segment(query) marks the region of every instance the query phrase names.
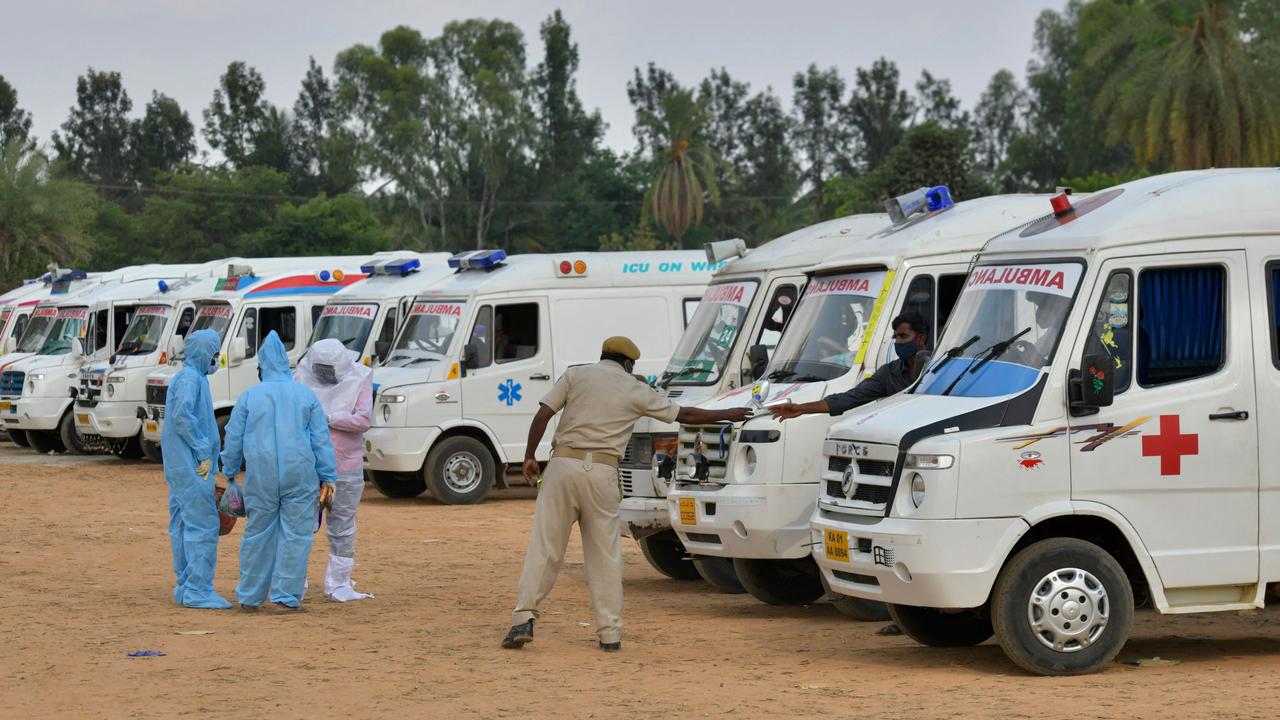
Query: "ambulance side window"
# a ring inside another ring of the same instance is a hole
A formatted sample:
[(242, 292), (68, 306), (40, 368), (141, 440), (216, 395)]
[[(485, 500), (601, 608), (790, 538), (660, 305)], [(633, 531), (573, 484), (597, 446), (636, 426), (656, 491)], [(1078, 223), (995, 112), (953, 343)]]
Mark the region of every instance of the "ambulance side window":
[(1274, 367), (1280, 368), (1280, 262), (1271, 262), (1266, 265), (1267, 281), (1267, 291), (1271, 332), (1271, 348)]
[(90, 334), (90, 346), (85, 348), (86, 353), (91, 353), (108, 346), (109, 341), (108, 330), (109, 311), (104, 309), (93, 314), (92, 328)]
[(323, 311), (325, 305), (313, 305), (311, 309), (311, 325), (313, 329), (318, 322)]
[(246, 339), (246, 350), (245, 354), (246, 358), (256, 357), (258, 345), (257, 323), (258, 317), (258, 309), (254, 307), (246, 309), (242, 320), (240, 334)]
[(924, 274), (913, 279), (907, 288), (905, 298), (898, 315), (917, 314), (924, 319), (927, 330), (927, 339), (926, 348), (932, 351), (937, 331), (934, 321), (935, 317), (935, 283), (932, 275)]
[(684, 327), (687, 328), (696, 311), (700, 301), (700, 298), (684, 298), (683, 303)]
[(1132, 275), (1128, 270), (1114, 271), (1108, 279), (1097, 307), (1085, 348), (1085, 355), (1107, 355), (1113, 359), (1114, 365), (1112, 372), (1114, 393), (1119, 394), (1129, 387), (1132, 375)]
[(779, 341), (783, 330), (797, 303), (798, 291), (797, 285), (791, 284), (778, 285), (766, 309), (761, 325), (761, 329), (756, 344), (763, 345), (767, 348), (771, 357)]
[(1136, 370), (1138, 383), (1145, 387), (1165, 385), (1213, 374), (1223, 366), (1225, 358), (1226, 280), (1225, 268), (1217, 265), (1142, 270), (1138, 278), (1137, 355)]
[(939, 337), (948, 320), (951, 313), (963, 289), (967, 274), (951, 274), (938, 277), (936, 326), (931, 328), (934, 338)]
[(297, 325), (297, 312), (295, 306), (286, 306), (282, 307), (262, 308), (259, 315), (259, 326), (258, 337), (260, 343), (272, 330), (276, 331), (286, 350), (292, 350), (295, 344)]
[(194, 307), (186, 307), (182, 312), (179, 318), (176, 330), (175, 331), (177, 335), (185, 338), (189, 328), (193, 321), (195, 312)]
[(398, 309), (392, 306), (388, 311), (375, 342), (376, 343), (387, 343), (389, 347), (394, 341), (397, 329)]
[(478, 348), (476, 368), (484, 368), (490, 366), (492, 362), (493, 307), (486, 305), (477, 312), (476, 321), (467, 344), (473, 344)]
[(136, 307), (129, 306), (124, 308), (117, 309), (115, 313), (114, 336), (111, 341), (110, 346), (113, 350), (119, 346), (123, 340), (125, 332), (135, 313)]
[(11, 336), (20, 340), (32, 315), (29, 312), (28, 314), (22, 315), (16, 320), (13, 332)]
[(509, 362), (534, 357), (538, 351), (539, 329), (539, 306), (535, 302), (497, 306), (494, 333), (494, 358), (497, 363)]

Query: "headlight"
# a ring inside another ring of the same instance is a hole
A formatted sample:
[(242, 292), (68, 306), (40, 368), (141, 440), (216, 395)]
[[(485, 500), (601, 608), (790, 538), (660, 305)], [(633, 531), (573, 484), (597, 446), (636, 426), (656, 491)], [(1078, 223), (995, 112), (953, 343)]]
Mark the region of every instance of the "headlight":
[(753, 447), (748, 446), (744, 448), (743, 457), (743, 464), (744, 478), (749, 478), (754, 475), (757, 467), (757, 454)]
[(29, 380), (34, 381), (39, 381), (45, 378), (45, 373), (33, 373), (28, 376)]
[(389, 422), (391, 417), (391, 408), (386, 404), (382, 404), (382, 416), (384, 422)]
[(109, 383), (124, 383), (127, 379), (123, 376), (110, 376), (105, 379)]
[(678, 435), (670, 434), (672, 435), (657, 435), (653, 437), (653, 453), (663, 453), (675, 459), (678, 452)]
[(948, 469), (953, 466), (954, 461), (954, 457), (949, 455), (907, 454), (905, 458), (905, 469), (936, 470)]
[(114, 397), (114, 386), (109, 383), (106, 387), (106, 394), (108, 398)]
[(398, 394), (390, 395), (385, 394), (380, 396), (380, 400), (385, 403), (404, 403), (406, 399), (405, 395)]
[(911, 476), (911, 498), (913, 505), (918, 509), (924, 501), (926, 492), (925, 481), (921, 474), (916, 473)]

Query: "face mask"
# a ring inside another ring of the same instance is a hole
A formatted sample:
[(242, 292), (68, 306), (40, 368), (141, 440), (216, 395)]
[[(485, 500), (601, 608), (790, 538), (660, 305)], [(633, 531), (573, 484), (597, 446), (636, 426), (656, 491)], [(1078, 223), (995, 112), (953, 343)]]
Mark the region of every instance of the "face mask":
[(206, 370), (206, 375), (211, 375), (215, 373), (218, 369), (218, 357), (215, 355), (210, 364)]
[(335, 366), (317, 363), (312, 366), (313, 373), (320, 382), (327, 385), (336, 385), (338, 381)]
[(919, 349), (917, 342), (915, 340), (902, 343), (894, 342), (894, 349), (897, 356), (901, 359), (906, 360), (916, 355)]

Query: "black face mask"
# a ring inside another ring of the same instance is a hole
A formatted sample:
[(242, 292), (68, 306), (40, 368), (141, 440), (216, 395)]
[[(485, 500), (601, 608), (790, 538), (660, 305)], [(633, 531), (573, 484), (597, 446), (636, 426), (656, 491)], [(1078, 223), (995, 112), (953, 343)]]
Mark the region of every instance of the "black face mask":
[(335, 367), (331, 365), (317, 363), (312, 365), (312, 370), (317, 379), (322, 383), (328, 385), (336, 385), (338, 381)]

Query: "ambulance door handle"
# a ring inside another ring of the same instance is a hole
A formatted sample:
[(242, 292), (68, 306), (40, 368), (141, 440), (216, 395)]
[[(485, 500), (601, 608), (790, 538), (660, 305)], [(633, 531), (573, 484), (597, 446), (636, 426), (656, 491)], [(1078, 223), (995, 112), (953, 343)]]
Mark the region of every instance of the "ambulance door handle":
[(1247, 420), (1250, 414), (1246, 411), (1229, 411), (1227, 412), (1216, 413), (1208, 415), (1210, 420)]
[(546, 374), (540, 374), (536, 374), (529, 376), (529, 380), (550, 380), (550, 375)]

